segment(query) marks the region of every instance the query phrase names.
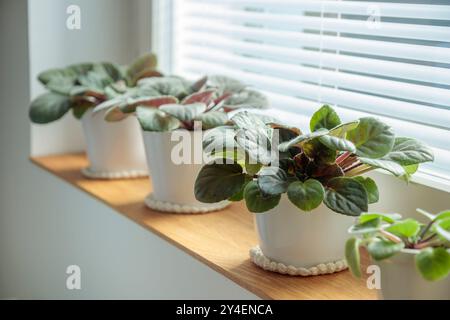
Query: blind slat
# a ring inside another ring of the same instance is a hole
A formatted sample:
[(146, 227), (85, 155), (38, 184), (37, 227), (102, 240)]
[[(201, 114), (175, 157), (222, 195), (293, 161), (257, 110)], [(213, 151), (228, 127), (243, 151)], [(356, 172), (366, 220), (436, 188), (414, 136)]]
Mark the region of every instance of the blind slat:
[(319, 54), (315, 51), (296, 48), (289, 48), (280, 46), (234, 40), (213, 33), (193, 31), (185, 40), (186, 45), (195, 45), (199, 46), (198, 50), (206, 51), (212, 48), (245, 55), (251, 52), (252, 55), (262, 58), (296, 64), (301, 63), (311, 65), (316, 65), (320, 64), (324, 67), (341, 69), (358, 72), (390, 77), (394, 76), (398, 78), (421, 81), (426, 77), (429, 81), (433, 83), (450, 85), (450, 78), (448, 69), (424, 65), (420, 65), (400, 62), (366, 58), (354, 56), (348, 56), (340, 54), (323, 52)]
[(450, 47), (435, 48), (437, 47), (373, 40), (328, 36), (289, 31), (280, 32), (268, 29), (227, 25), (210, 19), (190, 19), (186, 18), (183, 22), (183, 30), (188, 33), (190, 30), (201, 32), (206, 30), (216, 32), (220, 35), (225, 35), (239, 39), (244, 39), (282, 45), (288, 47), (300, 47), (298, 46), (317, 48), (321, 47), (324, 50), (339, 50), (349, 52), (364, 54), (415, 60), (422, 60), (439, 63), (449, 63), (450, 59)]
[(421, 25), (401, 23), (379, 22), (378, 27), (374, 28), (369, 28), (366, 20), (357, 20), (330, 18), (313, 17), (284, 14), (242, 12), (215, 8), (211, 5), (211, 9), (206, 9), (203, 4), (198, 10), (192, 9), (188, 14), (193, 17), (206, 18), (219, 20), (223, 20), (234, 23), (240, 22), (251, 23), (257, 23), (277, 29), (284, 27), (294, 27), (298, 29), (311, 29), (318, 30), (322, 29), (326, 31), (339, 32), (376, 36), (392, 37), (410, 39), (416, 39), (432, 41), (450, 41), (450, 34), (447, 27)]
[[(186, 47), (186, 55), (197, 60), (208, 61), (212, 63), (219, 61), (238, 70), (246, 70), (258, 73), (263, 69), (265, 74), (280, 77), (285, 79), (305, 81), (319, 83), (323, 85), (337, 86), (342, 89), (349, 89), (371, 93), (382, 94), (388, 96), (438, 104), (446, 106), (450, 109), (450, 90), (418, 85), (407, 83), (345, 73), (337, 72), (330, 70), (320, 70), (320, 72), (315, 68), (301, 66), (244, 57), (214, 50), (199, 50), (199, 47)], [(442, 119), (450, 129), (450, 117)], [(424, 106), (422, 105), (417, 108), (423, 113)], [(446, 110), (441, 110), (438, 114), (445, 114)], [(439, 121), (440, 115), (432, 121)], [(412, 109), (410, 104), (409, 109)]]
[[(286, 8), (286, 11), (298, 10), (307, 11), (321, 11), (323, 7), (325, 12), (358, 15), (368, 15), (373, 13), (377, 10), (385, 17), (413, 18), (418, 19), (425, 19), (448, 20), (450, 13), (450, 7), (442, 5), (411, 4), (407, 5), (400, 3), (372, 2), (348, 1), (323, 1), (315, 0), (311, 1), (305, 0), (279, 0), (275, 1), (271, 0), (221, 0), (221, 4), (245, 7), (254, 7), (275, 10), (280, 10), (280, 8)], [(189, 2), (193, 3), (210, 4), (211, 0), (190, 0)]]

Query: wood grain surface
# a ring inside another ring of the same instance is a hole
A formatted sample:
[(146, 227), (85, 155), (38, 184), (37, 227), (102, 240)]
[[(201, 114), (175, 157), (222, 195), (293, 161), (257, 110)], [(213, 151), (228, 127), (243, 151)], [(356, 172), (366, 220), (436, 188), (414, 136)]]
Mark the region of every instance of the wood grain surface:
[(312, 277), (294, 277), (267, 272), (254, 265), (249, 258), (249, 249), (257, 243), (252, 216), (241, 203), (236, 203), (224, 210), (207, 214), (189, 215), (162, 213), (151, 210), (144, 205), (143, 200), (152, 189), (148, 178), (123, 180), (88, 180), (81, 175), (80, 169), (87, 166), (87, 160), (84, 154), (68, 154), (31, 158), (32, 162), (80, 189), (162, 238), (263, 299), (377, 299), (377, 290), (367, 290), (365, 279), (358, 280), (352, 277), (348, 270), (336, 274)]

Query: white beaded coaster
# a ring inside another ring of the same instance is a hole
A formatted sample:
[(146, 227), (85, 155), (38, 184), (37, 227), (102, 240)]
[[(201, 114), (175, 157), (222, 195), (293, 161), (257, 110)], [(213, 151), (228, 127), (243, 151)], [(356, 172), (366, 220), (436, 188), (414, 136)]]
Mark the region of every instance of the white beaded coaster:
[(266, 257), (263, 253), (259, 246), (254, 246), (249, 252), (251, 258), (254, 263), (258, 266), (266, 270), (283, 274), (287, 274), (293, 276), (313, 276), (318, 275), (329, 274), (337, 272), (342, 271), (348, 268), (345, 260), (341, 260), (333, 262), (323, 263), (317, 265), (309, 268), (289, 266), (286, 266), (285, 264), (273, 261)]
[(179, 213), (187, 214), (185, 213), (193, 214), (197, 214), (204, 213), (221, 210), (230, 204), (230, 202), (226, 201), (215, 204), (211, 206), (205, 207), (198, 206), (192, 205), (182, 205), (158, 200), (153, 198), (153, 193), (150, 193), (145, 199), (145, 204), (151, 209), (164, 212)]
[(139, 178), (148, 176), (148, 172), (144, 170), (133, 170), (113, 172), (101, 171), (96, 171), (89, 167), (85, 168), (84, 167), (81, 171), (84, 176), (90, 179), (124, 179)]

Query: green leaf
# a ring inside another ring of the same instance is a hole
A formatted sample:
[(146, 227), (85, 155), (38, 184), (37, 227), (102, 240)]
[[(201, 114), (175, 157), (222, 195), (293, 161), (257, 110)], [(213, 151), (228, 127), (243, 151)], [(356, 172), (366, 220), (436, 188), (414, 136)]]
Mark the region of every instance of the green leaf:
[(377, 168), (385, 170), (389, 172), (398, 177), (405, 175), (405, 170), (402, 166), (395, 162), (388, 160), (378, 159), (374, 159), (361, 157), (358, 159), (362, 162), (361, 163), (369, 165), (375, 168)]
[(327, 129), (331, 129), (341, 124), (341, 120), (335, 111), (328, 105), (324, 105), (317, 111), (313, 115), (310, 121), (310, 128), (311, 132), (313, 132), (323, 128)]
[(217, 75), (213, 75), (208, 77), (207, 84), (208, 87), (217, 89), (219, 97), (226, 93), (235, 93), (240, 92), (240, 91), (245, 89), (246, 85), (241, 82), (235, 79), (225, 76)]
[(353, 238), (348, 239), (345, 246), (345, 257), (350, 270), (354, 276), (359, 278), (361, 277), (360, 258), (359, 248), (360, 244), (360, 240), (355, 237), (351, 237)]
[(206, 105), (203, 103), (195, 103), (189, 104), (184, 105), (178, 104), (168, 104), (162, 105), (159, 109), (178, 119), (183, 122), (190, 121), (200, 114), (206, 110)]
[(405, 172), (405, 174), (400, 177), (407, 182), (411, 181), (410, 180), (412, 175), (416, 172), (417, 172), (418, 168), (419, 168), (419, 164), (412, 164), (414, 165), (410, 165), (402, 166)]
[(177, 77), (170, 76), (168, 77), (159, 77), (145, 78), (138, 81), (138, 87), (142, 90), (149, 90), (149, 92), (153, 92), (153, 95), (158, 96), (171, 96), (175, 97), (179, 99), (184, 98), (187, 94), (187, 89), (185, 80), (181, 78)]
[(446, 240), (450, 242), (450, 218), (445, 218), (437, 221), (433, 226), (434, 231), (441, 237)]
[(245, 180), (240, 189), (240, 190), (229, 198), (227, 200), (235, 202), (243, 200), (244, 196), (244, 192), (245, 188), (250, 181), (252, 181), (252, 178), (248, 176), (245, 176)]
[(82, 117), (88, 109), (93, 107), (94, 105), (92, 102), (84, 100), (82, 100), (78, 102), (73, 104), (72, 110), (73, 114), (76, 119), (81, 119)]
[(104, 71), (113, 81), (114, 82), (116, 82), (123, 79), (125, 75), (123, 73), (120, 67), (116, 64), (108, 62), (105, 62), (100, 64), (102, 67)]
[(450, 210), (445, 210), (440, 212), (435, 216), (434, 220), (437, 221), (442, 220), (440, 219), (445, 219), (450, 218)]
[(381, 223), (382, 219), (380, 217), (376, 217), (376, 218), (361, 222), (350, 227), (351, 228), (347, 231), (351, 234), (364, 234), (376, 232), (380, 230), (381, 228)]
[(247, 161), (245, 161), (245, 169), (247, 173), (247, 174), (252, 176), (257, 174), (261, 169), (262, 165), (258, 163), (252, 163), (248, 161), (250, 159), (247, 159)]
[(306, 134), (300, 135), (289, 141), (282, 143), (278, 146), (279, 151), (284, 152), (285, 152), (290, 148), (293, 146), (309, 141), (313, 139), (327, 135), (329, 131), (325, 129), (319, 129), (314, 132), (313, 132)]
[(359, 216), (362, 212), (366, 212), (368, 209), (368, 200), (366, 191), (360, 183), (350, 178), (344, 177), (337, 177), (329, 180), (325, 193), (324, 202), (331, 210), (346, 215), (355, 216)]
[(369, 204), (376, 203), (379, 199), (379, 194), (377, 186), (374, 180), (368, 177), (357, 176), (352, 178), (362, 184), (367, 193), (368, 199)]
[(286, 192), (289, 184), (288, 177), (285, 171), (278, 167), (264, 167), (260, 172), (257, 181), (258, 185), (260, 189), (264, 195), (275, 196)]
[(296, 181), (290, 184), (287, 190), (287, 195), (290, 201), (296, 206), (300, 209), (304, 211), (310, 211), (316, 208), (321, 204), (324, 197), (324, 189), (321, 183), (314, 179), (309, 179), (304, 182)]
[[(141, 97), (119, 97), (120, 101), (118, 105), (124, 113), (131, 113), (135, 112), (137, 106), (144, 106), (148, 107), (157, 108), (163, 105), (173, 104), (177, 104), (178, 102), (177, 98), (170, 96), (161, 96), (153, 97), (143, 96)], [(93, 111), (96, 112), (97, 108)]]
[(393, 223), (397, 220), (401, 219), (401, 215), (397, 213), (390, 214), (384, 213), (364, 213), (359, 216), (358, 222), (359, 220), (359, 223), (364, 223), (374, 219), (381, 218), (379, 219), (388, 223)]
[(50, 69), (42, 72), (38, 75), (38, 79), (41, 83), (47, 87), (50, 83), (51, 85), (49, 86), (56, 85), (59, 83), (64, 83), (64, 87), (65, 86), (70, 89), (75, 83), (77, 77), (87, 72), (93, 68), (93, 64), (89, 63), (84, 64), (72, 65), (66, 68)]
[(138, 107), (136, 110), (136, 115), (143, 130), (146, 131), (158, 131), (156, 132), (170, 131), (174, 130), (180, 127), (181, 125), (180, 121), (173, 116), (169, 115), (164, 112), (157, 109), (144, 107)]
[[(326, 146), (318, 139), (312, 139), (314, 140), (305, 141), (303, 144), (303, 151), (305, 155), (311, 159), (318, 165), (325, 165), (323, 164), (330, 165), (335, 164), (337, 150), (331, 149)], [(320, 131), (315, 131), (318, 132)]]
[(386, 232), (387, 231), (395, 235), (407, 238), (413, 237), (417, 235), (419, 233), (420, 229), (420, 223), (413, 219), (405, 219), (405, 220), (397, 222), (386, 228)]
[(387, 125), (372, 117), (360, 118), (360, 123), (356, 129), (352, 130), (347, 133), (347, 139), (353, 142), (357, 149), (356, 154), (361, 157), (374, 158), (380, 158), (390, 152), (394, 144), (394, 134), (391, 128)]
[(260, 189), (259, 189), (258, 185), (256, 181), (252, 181), (247, 184), (244, 190), (244, 196), (246, 203), (247, 208), (250, 212), (259, 213), (265, 212), (277, 206), (281, 198), (281, 195), (271, 196), (264, 196)]
[(235, 136), (235, 140), (242, 149), (246, 151), (249, 156), (254, 163), (259, 163), (267, 165), (272, 161), (271, 136), (272, 129), (267, 127), (261, 119), (252, 115), (247, 112), (239, 112), (230, 119), (238, 128)]
[(253, 129), (257, 128), (259, 130), (267, 130), (266, 124), (264, 122), (258, 115), (250, 113), (246, 111), (242, 111), (244, 112), (239, 112), (229, 119), (240, 129)]
[(404, 248), (404, 244), (403, 242), (395, 243), (391, 241), (381, 240), (375, 240), (373, 241), (372, 241), (367, 245), (367, 249), (369, 253), (374, 260), (382, 260), (388, 258), (392, 256), (396, 253), (400, 251)]
[(224, 126), (225, 127), (218, 127), (206, 132), (203, 138), (203, 150), (206, 154), (210, 155), (218, 153), (230, 151), (234, 153), (237, 149), (237, 144), (235, 140), (235, 133), (232, 127), (228, 127)]
[(225, 107), (230, 109), (249, 108), (256, 108), (261, 109), (269, 107), (269, 102), (266, 96), (258, 91), (250, 90), (243, 90), (240, 92), (232, 94), (229, 98), (225, 99), (224, 104)]
[(229, 119), (227, 114), (223, 112), (217, 111), (208, 111), (210, 112), (202, 113), (200, 114), (195, 117), (194, 120), (203, 122), (202, 123), (202, 128), (205, 130), (211, 129), (217, 127), (222, 126), (228, 123)]
[(338, 151), (348, 151), (352, 153), (353, 153), (357, 150), (356, 149), (355, 145), (350, 141), (345, 139), (336, 137), (331, 135), (325, 135), (319, 138), (320, 142), (330, 149)]
[(51, 122), (56, 120), (62, 117), (72, 106), (72, 102), (70, 97), (68, 96), (52, 92), (48, 92), (39, 96), (31, 102), (29, 113), (30, 120), (35, 123), (43, 124)]
[(415, 259), (417, 268), (425, 279), (429, 281), (436, 281), (445, 278), (450, 272), (450, 253), (444, 248), (440, 247), (438, 248), (426, 248), (422, 250), (417, 254)]
[(214, 96), (215, 92), (215, 90), (205, 90), (207, 91), (196, 92), (186, 97), (182, 100), (181, 104), (182, 104), (203, 103), (209, 105), (211, 102)]
[(330, 130), (329, 134), (333, 136), (341, 138), (345, 138), (347, 132), (354, 129), (358, 127), (359, 123), (359, 120), (355, 120), (357, 121), (354, 121), (342, 124), (339, 125)]
[(213, 162), (202, 167), (197, 177), (195, 184), (195, 196), (197, 200), (206, 203), (213, 203), (228, 199), (240, 191), (242, 186), (245, 182), (245, 178), (246, 176), (241, 166), (237, 163), (223, 164), (215, 163)]
[(127, 69), (126, 74), (128, 81), (130, 85), (134, 85), (142, 76), (146, 71), (155, 69), (157, 64), (157, 59), (155, 54), (150, 53), (140, 57), (131, 64)]
[(399, 137), (395, 139), (395, 141), (392, 150), (387, 154), (382, 159), (394, 161), (403, 166), (413, 165), (434, 160), (433, 151), (429, 148), (420, 142), (411, 138)]

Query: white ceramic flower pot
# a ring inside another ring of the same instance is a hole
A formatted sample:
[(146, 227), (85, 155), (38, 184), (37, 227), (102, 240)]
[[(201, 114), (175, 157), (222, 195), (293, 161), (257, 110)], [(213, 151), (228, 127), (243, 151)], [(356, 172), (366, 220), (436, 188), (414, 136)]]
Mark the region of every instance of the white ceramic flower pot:
[(146, 176), (148, 172), (141, 132), (140, 125), (135, 117), (130, 117), (118, 122), (108, 122), (104, 120), (104, 111), (93, 114), (90, 108), (83, 116), (81, 120), (84, 131), (87, 148), (87, 154), (90, 164), (83, 172), (87, 176), (93, 178), (129, 178), (141, 176)]
[[(354, 222), (354, 218), (335, 213), (322, 204), (311, 212), (303, 212), (292, 204), (283, 193), (279, 206), (265, 213), (255, 215), (255, 222), (261, 250), (265, 257), (274, 262), (297, 268), (310, 268), (325, 264), (344, 260), (345, 241), (349, 238), (348, 229)], [(323, 271), (322, 273), (331, 273)]]
[[(228, 205), (228, 201), (210, 204), (202, 203), (195, 199), (194, 190), (195, 180), (204, 163), (202, 159), (201, 133), (197, 136), (194, 144), (194, 132), (177, 130), (172, 132), (143, 132), (144, 142), (148, 164), (151, 174), (151, 181), (153, 188), (153, 192), (146, 199), (146, 203), (149, 207), (160, 211), (186, 213), (194, 213), (207, 212), (221, 209)], [(181, 151), (180, 133), (187, 139), (183, 145), (184, 149)], [(179, 156), (184, 154), (183, 161)], [(195, 152), (197, 156), (193, 156)]]
[(418, 251), (405, 249), (400, 253), (388, 259), (375, 262), (380, 268), (381, 278), (381, 297), (385, 299), (437, 299), (450, 300), (450, 276), (443, 280), (430, 282), (422, 278), (415, 265), (415, 256)]

